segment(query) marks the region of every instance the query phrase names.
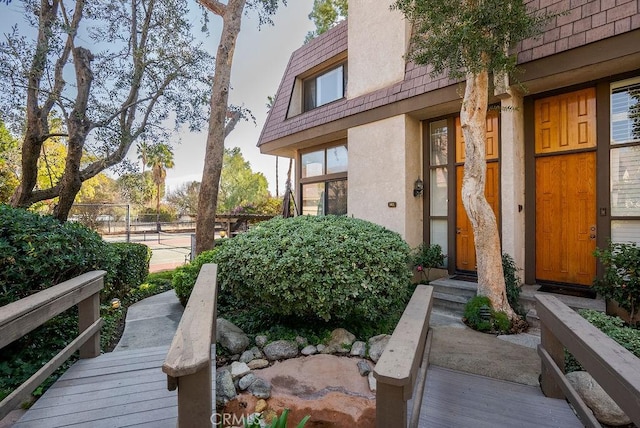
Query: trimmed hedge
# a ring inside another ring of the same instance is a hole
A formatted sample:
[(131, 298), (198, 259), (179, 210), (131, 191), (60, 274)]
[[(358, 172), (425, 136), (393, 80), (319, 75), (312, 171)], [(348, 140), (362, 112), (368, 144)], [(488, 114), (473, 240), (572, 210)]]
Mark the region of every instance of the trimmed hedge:
[(174, 272), (172, 279), (172, 285), (178, 298), (183, 306), (185, 306), (193, 289), (202, 265), (208, 263), (215, 263), (215, 256), (221, 247), (217, 246), (212, 250), (206, 251), (197, 256), (191, 263), (178, 267)]
[(18, 209), (0, 204), (0, 306), (20, 299), (86, 272), (99, 269), (108, 271), (106, 284), (112, 281), (118, 259), (112, 247), (105, 242), (97, 233), (80, 224), (71, 222), (61, 223), (51, 216), (42, 216), (23, 209)]
[(103, 296), (107, 299), (115, 297), (122, 299), (126, 296), (131, 289), (137, 287), (144, 282), (149, 273), (149, 263), (151, 256), (151, 251), (146, 245), (137, 243), (112, 243), (110, 246), (114, 253), (117, 260), (114, 271), (112, 283), (104, 289)]
[(259, 224), (248, 231), (231, 239), (220, 248), (214, 258), (219, 267), (218, 278), (220, 294), (230, 293), (237, 301), (262, 308), (265, 312), (278, 316), (292, 316), (323, 320), (352, 318), (371, 321), (380, 320), (390, 311), (404, 304), (408, 296), (411, 273), (409, 266), (411, 249), (398, 234), (373, 223), (343, 216), (300, 216), (292, 219), (276, 218)]

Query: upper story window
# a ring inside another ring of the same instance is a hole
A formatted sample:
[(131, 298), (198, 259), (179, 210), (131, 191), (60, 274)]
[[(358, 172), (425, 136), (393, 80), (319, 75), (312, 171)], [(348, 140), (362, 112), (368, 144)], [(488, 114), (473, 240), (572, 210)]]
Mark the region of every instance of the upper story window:
[(344, 97), (346, 85), (346, 64), (342, 64), (322, 73), (304, 80), (303, 87), (304, 111), (308, 111)]

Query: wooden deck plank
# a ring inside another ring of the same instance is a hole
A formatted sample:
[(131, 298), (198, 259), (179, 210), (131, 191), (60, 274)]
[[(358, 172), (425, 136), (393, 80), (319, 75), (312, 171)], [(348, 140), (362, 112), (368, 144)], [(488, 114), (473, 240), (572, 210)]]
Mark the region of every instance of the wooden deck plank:
[[(128, 372), (104, 374), (101, 377), (104, 382), (115, 382), (119, 381), (124, 382), (131, 381), (135, 383), (141, 380), (135, 378), (142, 378), (143, 381), (151, 381), (166, 378), (166, 376), (162, 377), (162, 372), (158, 373), (157, 369), (152, 367), (142, 370), (138, 370), (133, 376), (132, 372)], [(95, 377), (84, 377), (86, 378), (68, 379), (59, 380), (52, 388), (90, 384), (95, 384)]]
[(479, 427), (516, 426), (520, 428), (557, 427), (581, 427), (582, 425), (564, 400), (557, 400), (544, 397), (538, 387), (522, 385), (454, 371), (433, 366), (429, 370), (426, 389), (420, 416), (420, 426), (436, 427), (469, 426)]

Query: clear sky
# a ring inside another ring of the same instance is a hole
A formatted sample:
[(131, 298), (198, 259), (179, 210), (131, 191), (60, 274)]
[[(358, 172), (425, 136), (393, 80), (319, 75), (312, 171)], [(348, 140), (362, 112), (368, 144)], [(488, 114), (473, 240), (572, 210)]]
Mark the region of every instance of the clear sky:
[[(274, 26), (264, 26), (258, 31), (258, 21), (254, 12), (244, 16), (236, 48), (231, 79), (232, 89), (230, 96), (230, 103), (244, 106), (252, 111), (256, 119), (256, 125), (250, 122), (240, 122), (225, 141), (225, 147), (240, 147), (245, 159), (250, 162), (254, 171), (264, 173), (269, 183), (269, 189), (275, 196), (275, 157), (261, 154), (256, 145), (267, 114), (267, 97), (275, 95), (286, 66), (292, 52), (303, 44), (306, 33), (314, 28), (313, 24), (308, 18), (314, 0), (288, 0), (286, 7), (280, 7), (274, 18)], [(206, 141), (206, 124), (200, 133), (183, 132), (180, 136), (181, 144), (175, 144), (175, 168), (167, 171), (167, 185), (169, 190), (173, 190), (183, 182), (194, 180), (201, 181)], [(211, 30), (208, 38), (198, 31), (201, 25), (199, 20), (200, 12), (195, 0), (191, 0), (194, 19), (194, 33), (203, 38), (206, 46), (214, 56), (219, 42), (219, 32), (222, 24), (220, 18), (210, 13), (209, 28)], [(14, 24), (24, 25), (22, 3), (18, 0), (14, 0), (8, 5), (1, 4), (3, 11), (0, 15), (0, 34), (6, 34)], [(279, 176), (280, 192), (283, 191), (289, 161), (281, 158)], [(135, 159), (135, 153), (130, 153), (130, 158)]]

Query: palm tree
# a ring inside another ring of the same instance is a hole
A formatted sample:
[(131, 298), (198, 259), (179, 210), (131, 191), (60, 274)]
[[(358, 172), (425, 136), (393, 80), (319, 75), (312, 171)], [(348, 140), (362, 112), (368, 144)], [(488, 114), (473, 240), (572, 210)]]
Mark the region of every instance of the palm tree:
[(138, 143), (137, 148), (138, 157), (142, 162), (142, 173), (144, 176), (145, 170), (146, 165), (147, 167), (148, 161), (148, 152), (150, 148), (150, 146), (145, 139), (142, 142)]
[(161, 189), (164, 185), (166, 177), (166, 169), (174, 168), (174, 155), (170, 146), (164, 143), (160, 143), (155, 145), (146, 147), (146, 165), (151, 168), (152, 172), (153, 180), (156, 185), (157, 191), (156, 197), (157, 229), (160, 233), (160, 221), (159, 223)]

